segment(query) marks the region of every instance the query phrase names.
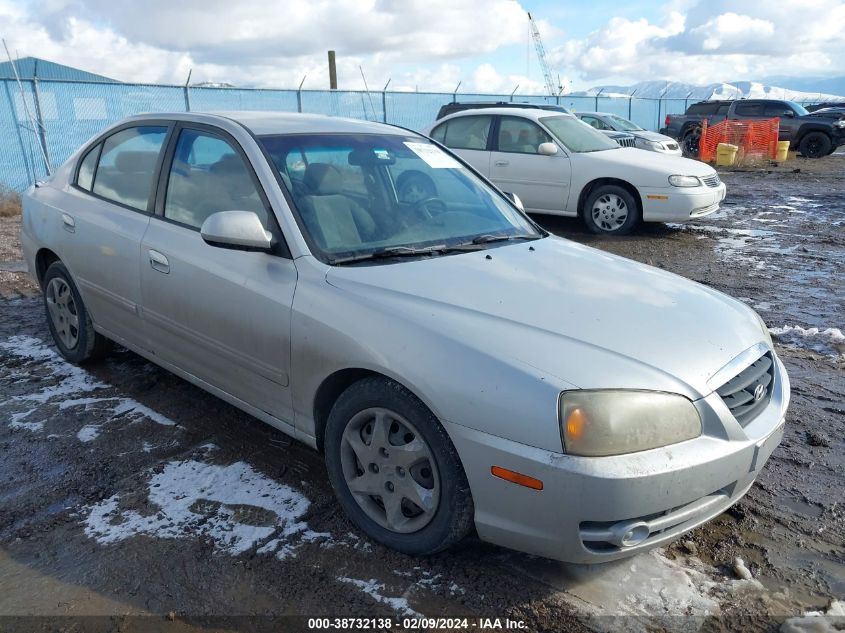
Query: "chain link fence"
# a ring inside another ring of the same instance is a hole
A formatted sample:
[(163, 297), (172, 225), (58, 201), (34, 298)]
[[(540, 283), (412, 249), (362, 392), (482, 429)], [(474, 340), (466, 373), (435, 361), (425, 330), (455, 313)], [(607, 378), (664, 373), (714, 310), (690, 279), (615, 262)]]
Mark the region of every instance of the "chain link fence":
[(598, 111), (611, 112), (629, 119), (646, 129), (658, 130), (667, 114), (683, 113), (690, 100), (574, 96), (564, 95), (556, 97), (490, 94), (289, 90), (225, 88), (75, 81), (0, 79), (0, 186), (20, 192), (35, 181), (46, 177), (51, 166), (58, 167), (84, 142), (111, 124), (127, 116), (150, 112), (201, 111), (205, 112), (249, 110), (314, 113), (380, 121), (418, 130), (433, 122), (441, 106), (452, 101), (507, 101), (561, 105), (575, 111)]

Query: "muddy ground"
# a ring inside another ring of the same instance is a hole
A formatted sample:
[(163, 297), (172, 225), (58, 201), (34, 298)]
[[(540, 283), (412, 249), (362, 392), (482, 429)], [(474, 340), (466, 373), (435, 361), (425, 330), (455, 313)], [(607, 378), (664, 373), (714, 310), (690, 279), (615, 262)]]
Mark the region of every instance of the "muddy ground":
[[(587, 235), (576, 221), (541, 216), (541, 223), (561, 235), (684, 275), (749, 303), (767, 320), (794, 387), (784, 439), (750, 493), (732, 509), (669, 547), (599, 568), (567, 565), (518, 554), (470, 539), (450, 552), (424, 559), (409, 558), (368, 542), (348, 522), (333, 499), (319, 455), (131, 353), (116, 349), (103, 364), (80, 369), (63, 362), (52, 349), (36, 287), (21, 270), (17, 218), (0, 218), (0, 558), (0, 616), (109, 616), (97, 621), (108, 630), (142, 630), (165, 622), (177, 630), (246, 628), (257, 620), (199, 620), (198, 616), (393, 616), (510, 617), (533, 631), (628, 630), (804, 630), (785, 620), (845, 598), (845, 344), (841, 332), (845, 327), (845, 154), (816, 161), (799, 160), (753, 170), (722, 172), (729, 195), (720, 213), (689, 225), (649, 225), (633, 236), (603, 240)], [(83, 620), (24, 620), (0, 617), (0, 629), (75, 629)], [(734, 562), (741, 557), (754, 578), (742, 580)]]

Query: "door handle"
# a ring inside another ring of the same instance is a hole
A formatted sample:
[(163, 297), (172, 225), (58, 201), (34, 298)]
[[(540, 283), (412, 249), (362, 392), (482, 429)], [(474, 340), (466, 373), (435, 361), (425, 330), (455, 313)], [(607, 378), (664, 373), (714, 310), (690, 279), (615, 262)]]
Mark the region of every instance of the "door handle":
[(151, 267), (156, 270), (165, 274), (168, 274), (170, 270), (168, 258), (156, 250), (149, 250), (148, 253)]
[(69, 232), (75, 232), (75, 221), (73, 217), (66, 213), (62, 213), (63, 228)]
[(493, 163), (497, 166), (507, 166), (509, 163), (509, 161), (505, 160), (497, 160)]

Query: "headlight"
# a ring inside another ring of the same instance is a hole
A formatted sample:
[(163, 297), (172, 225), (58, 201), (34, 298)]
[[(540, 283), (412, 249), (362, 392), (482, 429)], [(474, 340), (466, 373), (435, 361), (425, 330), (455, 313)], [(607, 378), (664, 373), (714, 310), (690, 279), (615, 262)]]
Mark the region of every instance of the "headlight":
[(650, 141), (640, 137), (635, 137), (635, 146), (643, 149), (652, 150), (659, 150), (663, 149), (662, 144), (658, 142)]
[(673, 175), (668, 178), (670, 184), (677, 187), (696, 187), (701, 185), (701, 181), (697, 177), (693, 176), (677, 175)]
[(752, 310), (753, 313), (761, 327), (763, 333), (768, 344), (770, 348), (773, 348), (773, 342), (768, 327), (760, 316), (756, 311)]
[(562, 393), (559, 401), (561, 433), (565, 450), (569, 454), (584, 456), (605, 456), (636, 452), (668, 445), (698, 437), (701, 433), (701, 421), (697, 410), (690, 400), (677, 394), (652, 391), (618, 390), (574, 390)]

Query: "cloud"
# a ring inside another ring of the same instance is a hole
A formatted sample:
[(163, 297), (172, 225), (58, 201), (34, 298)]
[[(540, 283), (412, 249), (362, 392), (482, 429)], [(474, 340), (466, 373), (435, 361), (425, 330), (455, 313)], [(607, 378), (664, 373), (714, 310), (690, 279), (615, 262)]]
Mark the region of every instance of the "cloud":
[(841, 0), (746, 0), (740, 4), (730, 0), (671, 1), (663, 18), (656, 21), (613, 17), (603, 26), (583, 38), (571, 40), (549, 53), (556, 67), (577, 72), (586, 80), (592, 81), (611, 76), (634, 80), (665, 79), (699, 84), (744, 78), (749, 79), (777, 74), (820, 75), (840, 73), (845, 65), (845, 2)]

